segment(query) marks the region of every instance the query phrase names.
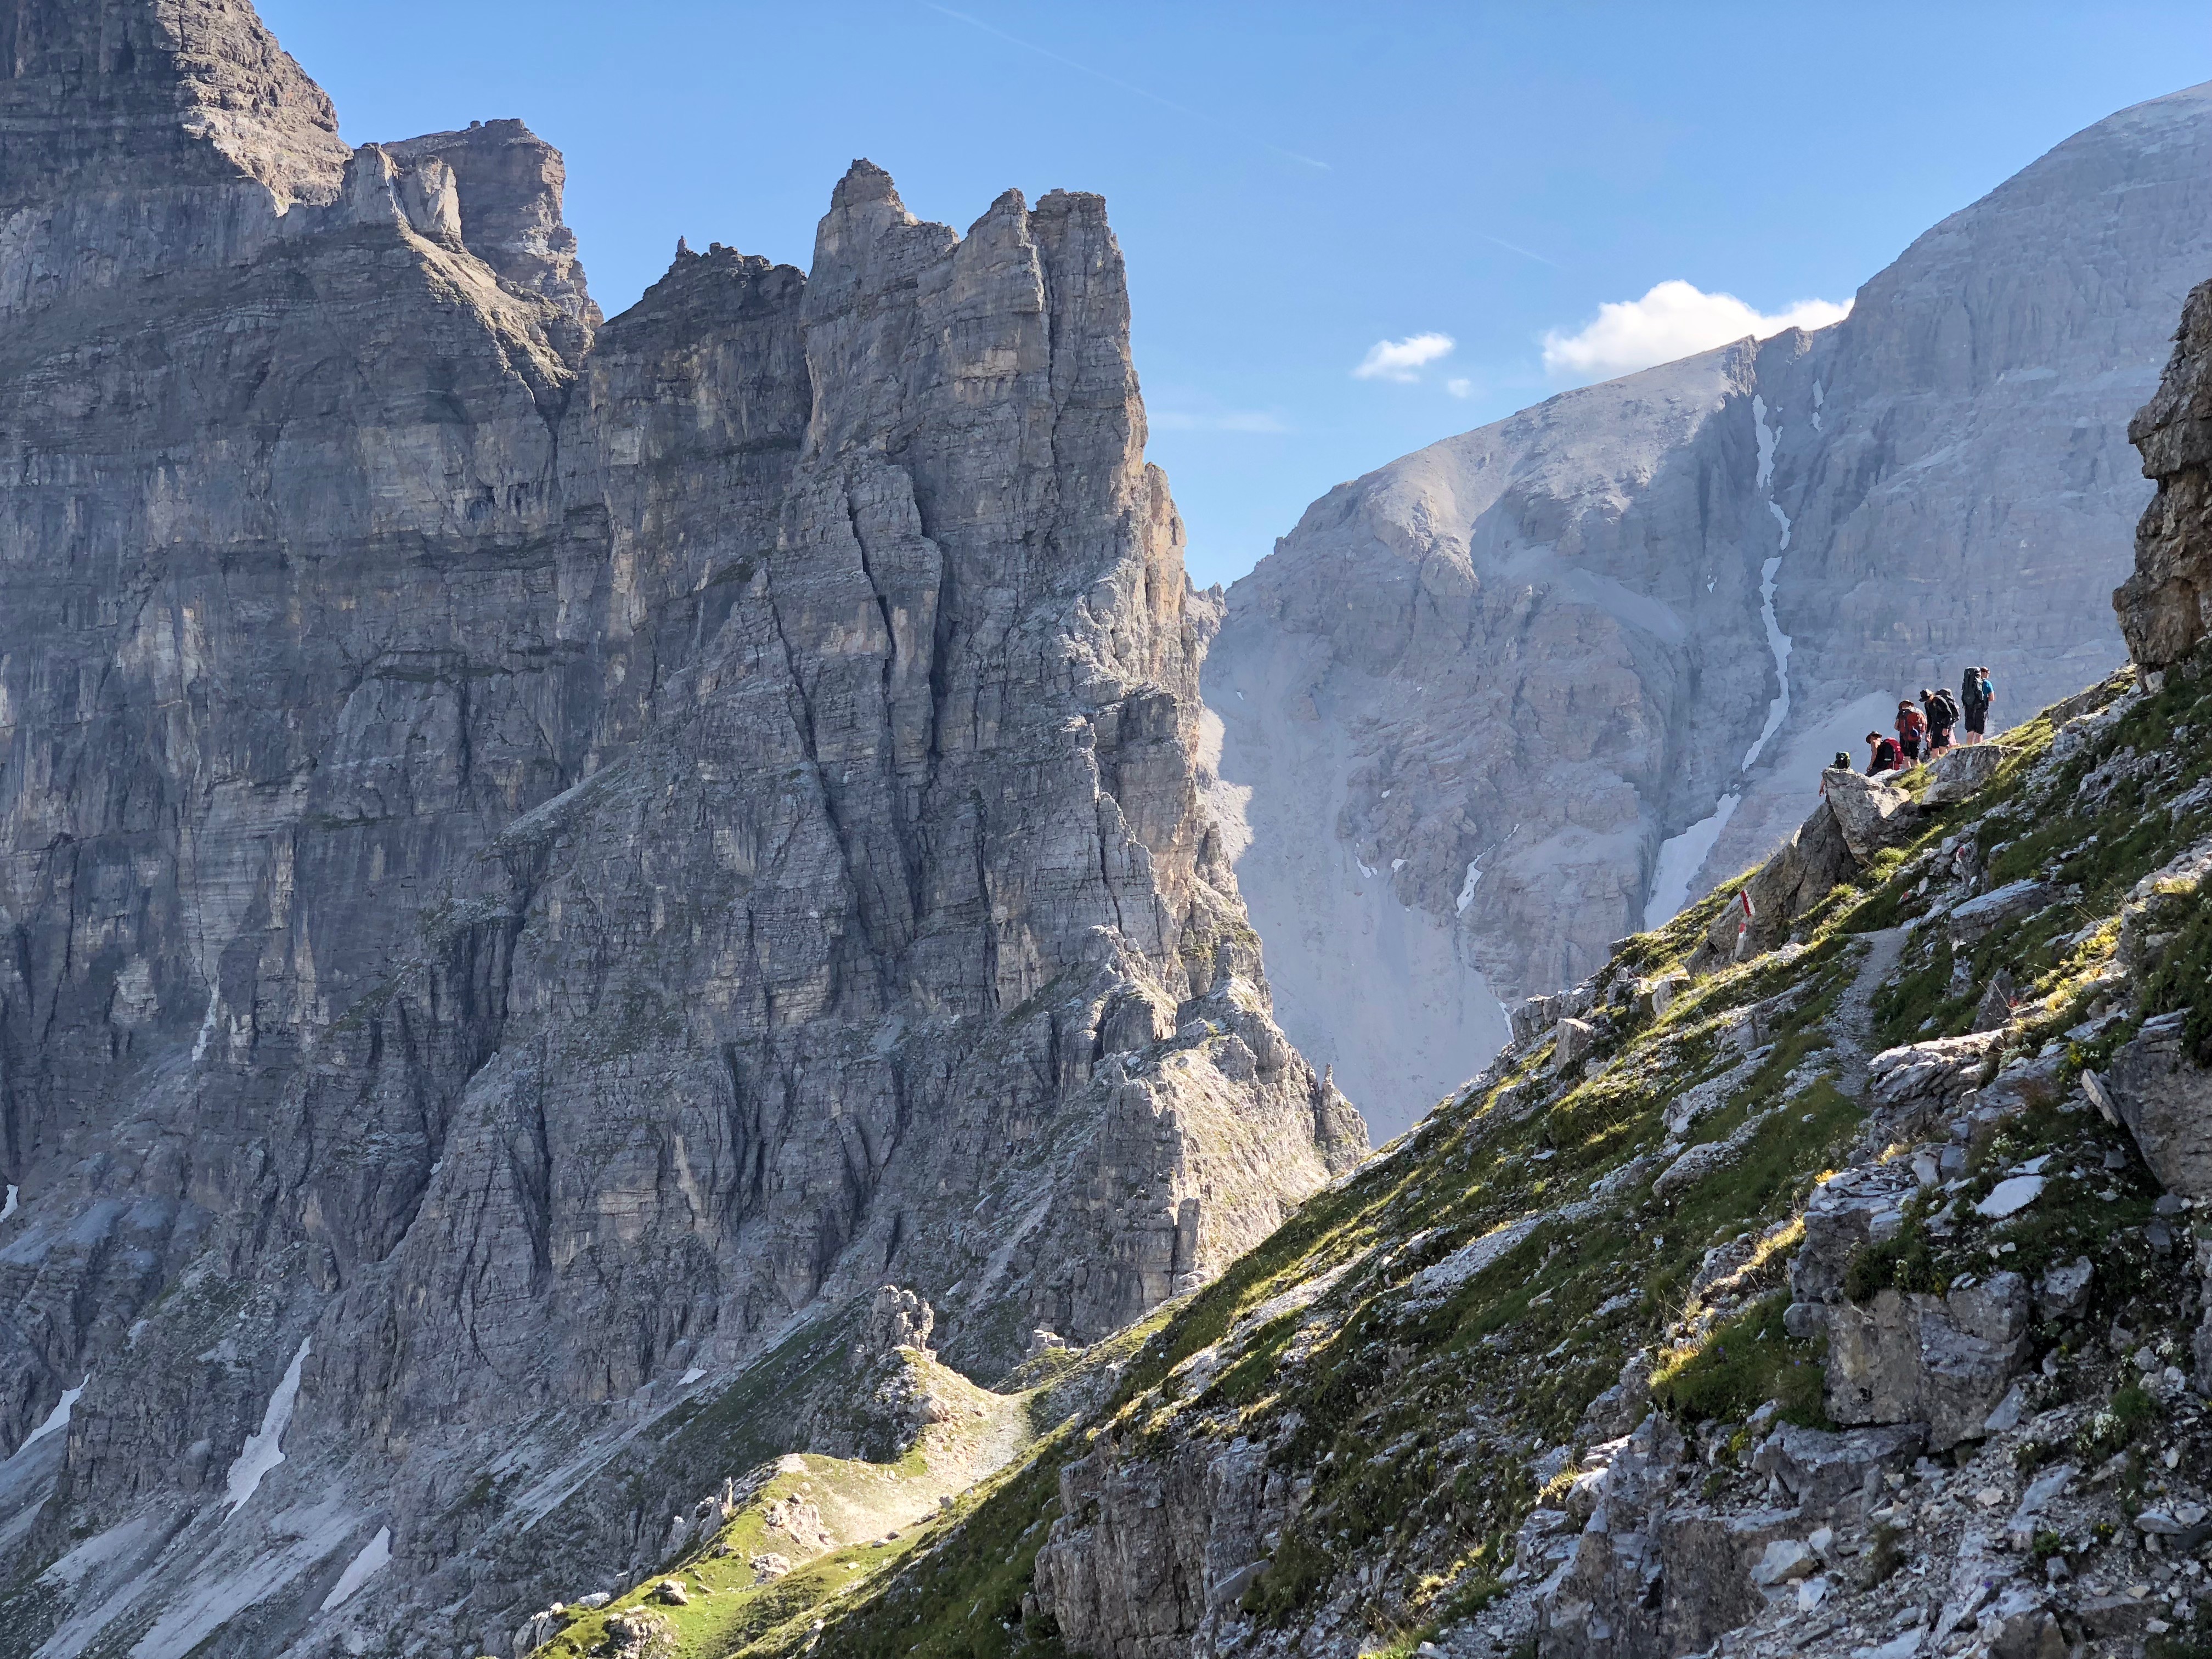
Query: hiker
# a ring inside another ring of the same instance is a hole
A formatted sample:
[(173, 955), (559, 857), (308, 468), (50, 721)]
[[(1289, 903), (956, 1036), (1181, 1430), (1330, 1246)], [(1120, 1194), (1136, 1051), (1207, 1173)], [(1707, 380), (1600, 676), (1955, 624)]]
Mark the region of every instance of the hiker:
[(1868, 776), (1901, 769), (1902, 763), (1901, 750), (1897, 741), (1875, 732), (1867, 733), (1867, 740), (1873, 748), (1867, 770)]
[(1923, 740), (1927, 732), (1927, 722), (1910, 699), (1899, 702), (1895, 724), (1899, 749), (1906, 764), (1917, 764), (1921, 757)]
[(1960, 708), (1947, 689), (1938, 688), (1931, 690), (1923, 687), (1920, 698), (1929, 732), (1928, 755), (1931, 760), (1952, 746), (1952, 732), (1960, 716)]
[(1983, 740), (1989, 708), (1993, 700), (1993, 688), (1988, 678), (1986, 666), (1969, 666), (1962, 680), (1960, 702), (1962, 707), (1966, 744), (1972, 745)]

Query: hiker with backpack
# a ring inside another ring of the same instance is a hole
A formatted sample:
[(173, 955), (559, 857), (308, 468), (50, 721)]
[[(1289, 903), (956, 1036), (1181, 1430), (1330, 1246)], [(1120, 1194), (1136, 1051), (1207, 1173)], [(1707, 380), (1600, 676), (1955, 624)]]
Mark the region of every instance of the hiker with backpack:
[(1895, 725), (1899, 749), (1906, 764), (1917, 764), (1921, 757), (1923, 742), (1928, 728), (1926, 720), (1910, 699), (1899, 702)]
[(1962, 680), (1960, 701), (1966, 732), (1966, 743), (1971, 745), (1979, 743), (1984, 737), (1988, 713), (1993, 700), (1993, 689), (1985, 666), (1970, 666), (1966, 671)]
[(1872, 749), (1867, 772), (1869, 776), (1889, 771), (1897, 771), (1902, 769), (1902, 754), (1898, 742), (1876, 732), (1869, 732), (1866, 738)]
[(1932, 690), (1923, 687), (1920, 698), (1928, 730), (1928, 756), (1931, 760), (1952, 746), (1952, 733), (1960, 717), (1960, 709), (1947, 689), (1938, 688)]

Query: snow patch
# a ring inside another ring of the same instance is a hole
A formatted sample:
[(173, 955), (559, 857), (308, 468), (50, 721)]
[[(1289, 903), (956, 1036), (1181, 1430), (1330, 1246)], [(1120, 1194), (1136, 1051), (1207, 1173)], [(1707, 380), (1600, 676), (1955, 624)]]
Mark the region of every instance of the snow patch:
[(381, 1528), (346, 1567), (333, 1588), (320, 1604), (320, 1610), (327, 1613), (342, 1604), (374, 1575), (391, 1561), (389, 1527)]
[(687, 1369), (679, 1378), (679, 1387), (690, 1385), (708, 1374), (704, 1367), (693, 1366)]
[(1355, 855), (1355, 863), (1363, 878), (1371, 878), (1377, 874), (1377, 870), (1368, 866)]
[[(1793, 641), (1779, 629), (1775, 604), (1778, 574), (1791, 538), (1791, 520), (1770, 497), (1766, 503), (1781, 532), (1777, 556), (1764, 562), (1760, 587), (1762, 622), (1777, 672), (1778, 693), (1771, 703), (1761, 732), (1747, 751), (1740, 769), (1748, 772), (1786, 720), (1790, 707), (1790, 685), (1787, 665)], [(1769, 426), (1764, 398), (1754, 393), (1753, 406), (1759, 455), (1757, 484), (1763, 492), (1771, 489), (1774, 453), (1778, 441), (1779, 426)]]
[(10, 1183), (6, 1188), (4, 1204), (0, 1204), (0, 1221), (3, 1221), (15, 1214), (19, 1207), (19, 1186)]
[(1741, 799), (1741, 791), (1723, 794), (1715, 811), (1662, 843), (1654, 869), (1651, 890), (1644, 913), (1644, 927), (1648, 931), (1665, 926), (1689, 902), (1692, 884)]
[(252, 1496), (265, 1476), (285, 1460), (281, 1442), (293, 1411), (301, 1384), (302, 1365), (311, 1349), (311, 1338), (304, 1338), (266, 1405), (259, 1431), (247, 1438), (227, 1474), (228, 1519)]
[(219, 1008), (219, 988), (211, 987), (210, 998), (203, 1022), (195, 1041), (191, 1057), (194, 1063), (202, 1060), (214, 1032)]
[(1756, 487), (1763, 491), (1771, 488), (1775, 453), (1778, 442), (1779, 427), (1770, 425), (1766, 418), (1767, 408), (1762, 396), (1755, 393), (1753, 401), (1758, 451)]
[(83, 1395), (89, 1381), (88, 1370), (77, 1386), (64, 1391), (56, 1405), (44, 1420), (30, 1432), (17, 1449), (18, 1455), (34, 1443), (66, 1427), (74, 1407)]
[(1471, 860), (1467, 867), (1465, 879), (1456, 898), (1456, 909), (1461, 914), (1465, 914), (1474, 900), (1477, 886), (1483, 873), (1479, 867), (1477, 861)]

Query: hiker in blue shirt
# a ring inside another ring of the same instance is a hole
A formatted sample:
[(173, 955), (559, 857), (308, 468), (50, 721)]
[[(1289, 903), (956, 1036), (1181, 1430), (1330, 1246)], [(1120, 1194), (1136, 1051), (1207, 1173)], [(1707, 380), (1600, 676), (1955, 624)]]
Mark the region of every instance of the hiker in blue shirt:
[(1993, 701), (1993, 688), (1984, 666), (1969, 666), (1963, 676), (1960, 702), (1963, 714), (1966, 744), (1972, 745), (1983, 740), (1988, 712)]

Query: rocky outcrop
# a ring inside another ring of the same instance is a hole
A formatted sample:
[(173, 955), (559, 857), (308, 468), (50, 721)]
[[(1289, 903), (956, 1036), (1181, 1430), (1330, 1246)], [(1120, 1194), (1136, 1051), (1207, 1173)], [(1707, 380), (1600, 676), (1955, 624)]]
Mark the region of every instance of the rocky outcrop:
[[(1999, 693), (1992, 723), (2007, 726), (2120, 663), (2124, 647), (2105, 601), (2148, 494), (2126, 442), (2127, 419), (2154, 390), (2182, 298), (2212, 267), (2212, 88), (2200, 87), (2122, 112), (2077, 135), (1923, 236), (1860, 290), (1851, 317), (1826, 330), (1746, 342), (1556, 398), (1491, 426), (1431, 446), (1328, 493), (1232, 592), (1207, 672), (1207, 702), (1224, 726), (1219, 773), (1248, 821), (1239, 879), (1264, 938), (1286, 1030), (1356, 1100), (1425, 1109), (1506, 1039), (1495, 1005), (1577, 981), (1604, 962), (1610, 943), (1765, 858), (1812, 810), (1823, 765), (1893, 723), (1897, 701), (1987, 663)], [(2202, 420), (2182, 370), (2145, 417), (2163, 489), (2144, 546), (2166, 550), (2203, 513)]]
[(2185, 1015), (2176, 1012), (2145, 1020), (2140, 1034), (2115, 1051), (2106, 1073), (2093, 1081), (2132, 1137), (2148, 1165), (2166, 1190), (2195, 1201), (2212, 1198), (2212, 1073), (2187, 1054), (2183, 1036)]
[(1704, 941), (1686, 964), (1692, 974), (1773, 949), (1788, 939), (1792, 925), (1828, 896), (1837, 884), (1866, 866), (1877, 852), (1911, 836), (1921, 813), (1906, 791), (1842, 768), (1823, 772), (1821, 800), (1782, 848), (1744, 881), (1735, 900), (1714, 915)]
[(1939, 1451), (1983, 1434), (1986, 1419), (2000, 1402), (2027, 1353), (2030, 1304), (2027, 1284), (2018, 1273), (2000, 1273), (1982, 1282), (1954, 1286), (1946, 1296), (1883, 1289), (1863, 1308), (1846, 1301), (1831, 1307), (1827, 1320), (1826, 1406), (1831, 1419), (1842, 1425), (1926, 1423), (1929, 1448)]
[(1002, 197), (966, 235), (913, 218), (881, 170), (857, 162), (823, 219), (811, 274), (710, 246), (603, 324), (559, 218), (559, 156), (509, 121), (347, 151), (325, 101), (241, 4), (18, 8), (0, 168), (0, 1444), (61, 1421), (0, 1480), (9, 1573), (31, 1575), (97, 1530), (97, 1563), (17, 1622), (27, 1644), (138, 1643), (144, 1655), (315, 1650), (404, 1626), (417, 1648), (489, 1649), (586, 1575), (653, 1565), (671, 1510), (769, 1455), (806, 1419), (781, 1354), (890, 1277), (911, 1293), (884, 1320), (983, 1374), (1011, 1366), (1036, 1328), (1088, 1341), (1206, 1279), (1365, 1148), (1359, 1120), (1285, 1041), (1199, 780), (1197, 669), (1218, 615), (1184, 579), (1181, 524), (1144, 444), (1121, 255), (1096, 196)]
[(2171, 357), (2155, 394), (2136, 416), (2128, 432), (2142, 453), (2142, 471), (2156, 483), (2156, 494), (2136, 528), (2135, 570), (2113, 594), (2114, 605), (2131, 654), (2145, 669), (2158, 669), (2183, 657), (2212, 629), (2212, 280), (2199, 284), (2189, 295)]

